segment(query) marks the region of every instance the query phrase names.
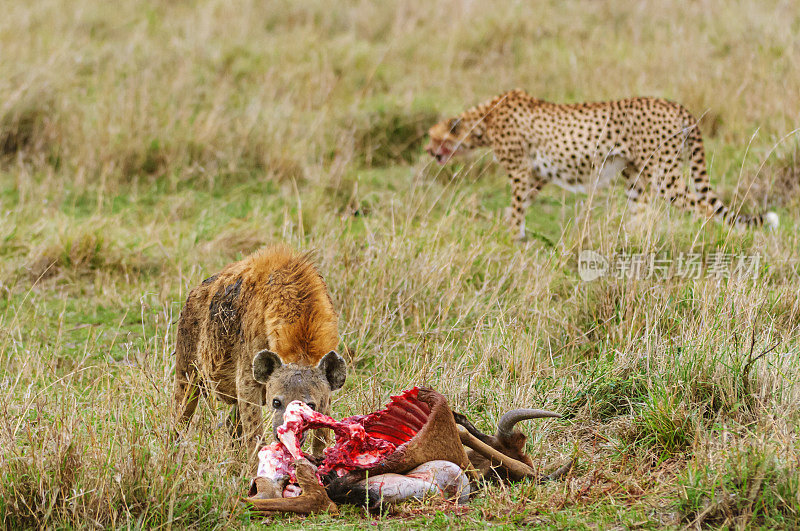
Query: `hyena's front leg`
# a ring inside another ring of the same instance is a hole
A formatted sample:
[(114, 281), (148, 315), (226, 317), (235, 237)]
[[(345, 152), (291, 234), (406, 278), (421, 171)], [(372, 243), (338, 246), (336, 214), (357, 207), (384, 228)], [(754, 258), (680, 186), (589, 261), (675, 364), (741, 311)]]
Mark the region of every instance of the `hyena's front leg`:
[(196, 408), (200, 393), (200, 389), (198, 385), (198, 375), (194, 366), (182, 363), (179, 361), (176, 367), (174, 379), (173, 407), (178, 425), (182, 428), (189, 422)]
[(237, 407), (244, 438), (242, 438), (248, 453), (248, 459), (251, 464), (257, 465), (257, 453), (260, 447), (263, 437), (262, 400), (263, 394), (261, 385), (253, 379), (251, 370), (247, 367), (246, 369), (239, 368), (237, 378)]
[(315, 457), (322, 457), (324, 449), (330, 444), (331, 436), (331, 431), (327, 429), (316, 429), (314, 432), (314, 436), (311, 447), (312, 453)]
[[(311, 447), (312, 454), (316, 457), (322, 457), (324, 449), (330, 444), (332, 437), (332, 432), (328, 429), (316, 429), (314, 432)], [(327, 416), (331, 416), (331, 410), (330, 403), (326, 400), (324, 405), (320, 409), (320, 413), (321, 413)]]
[(232, 407), (230, 412), (225, 421), (225, 425), (230, 435), (234, 439), (240, 439), (243, 435), (243, 431), (242, 426), (240, 420), (239, 410), (237, 404), (232, 406)]

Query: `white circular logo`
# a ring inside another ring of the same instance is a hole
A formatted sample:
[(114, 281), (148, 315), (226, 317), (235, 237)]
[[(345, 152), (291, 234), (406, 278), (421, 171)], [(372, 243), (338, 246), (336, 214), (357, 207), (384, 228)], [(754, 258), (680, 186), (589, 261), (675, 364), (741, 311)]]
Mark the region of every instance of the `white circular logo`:
[(606, 274), (608, 270), (608, 260), (603, 256), (592, 250), (583, 250), (579, 253), (578, 260), (578, 272), (581, 279), (586, 282), (594, 280)]

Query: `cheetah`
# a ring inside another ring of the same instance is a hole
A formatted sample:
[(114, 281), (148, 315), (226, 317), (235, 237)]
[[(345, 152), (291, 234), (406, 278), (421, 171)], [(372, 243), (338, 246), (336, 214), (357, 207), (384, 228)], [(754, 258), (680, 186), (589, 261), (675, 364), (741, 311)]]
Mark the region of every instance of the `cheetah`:
[[(229, 265), (191, 290), (179, 317), (175, 353), (174, 401), (177, 417), (185, 424), (193, 416), (200, 394), (214, 393), (222, 402), (233, 405), (234, 430), (243, 432), (252, 467), (257, 463), (256, 455), (262, 435), (262, 405), (269, 404), (273, 412), (273, 435), (283, 423), (283, 414), (290, 401), (299, 400), (325, 414), (330, 414), (331, 393), (345, 385), (346, 362), (335, 350), (338, 345), (338, 319), (324, 280), (307, 256), (283, 246), (271, 246)], [(325, 434), (318, 433), (313, 442), (313, 453), (320, 455), (325, 443)]]
[[(710, 188), (702, 139), (696, 120), (683, 106), (661, 98), (639, 97), (615, 101), (572, 104), (556, 104), (537, 99), (518, 88), (471, 108), (456, 117), (441, 121), (429, 129), (430, 143), (424, 148), (440, 164), (479, 147), (491, 147), (496, 160), (507, 173), (511, 181), (512, 199), (509, 218), (514, 236), (519, 239), (524, 238), (526, 208), (546, 183), (551, 182), (573, 192), (585, 192), (607, 183), (619, 174), (623, 175), (630, 210), (636, 214), (653, 193), (682, 208), (694, 210), (702, 216), (719, 219), (736, 226), (778, 226), (779, 218), (775, 212), (752, 215), (740, 214), (729, 209)], [(684, 172), (687, 161), (691, 171), (685, 179)]]

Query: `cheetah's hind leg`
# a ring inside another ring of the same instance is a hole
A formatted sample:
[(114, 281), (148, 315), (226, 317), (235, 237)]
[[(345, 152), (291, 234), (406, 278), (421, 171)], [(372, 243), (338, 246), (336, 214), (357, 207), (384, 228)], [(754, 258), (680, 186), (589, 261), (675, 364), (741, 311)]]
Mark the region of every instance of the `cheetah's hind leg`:
[(652, 226), (652, 207), (648, 193), (647, 184), (647, 175), (640, 171), (636, 165), (630, 162), (621, 170), (626, 186), (625, 194), (627, 198), (627, 203), (625, 211), (624, 222), (625, 227), (630, 231), (637, 232)]

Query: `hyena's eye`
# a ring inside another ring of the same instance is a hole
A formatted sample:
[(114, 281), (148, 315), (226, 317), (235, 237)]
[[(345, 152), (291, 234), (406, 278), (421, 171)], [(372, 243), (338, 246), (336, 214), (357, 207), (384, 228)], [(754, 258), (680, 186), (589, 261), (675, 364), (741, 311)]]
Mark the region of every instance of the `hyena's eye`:
[(312, 410), (316, 410), (316, 404), (313, 402), (307, 402), (308, 408), (309, 406)]
[(275, 398), (272, 402), (272, 406), (274, 409), (278, 409), (281, 407), (282, 403), (279, 399)]

